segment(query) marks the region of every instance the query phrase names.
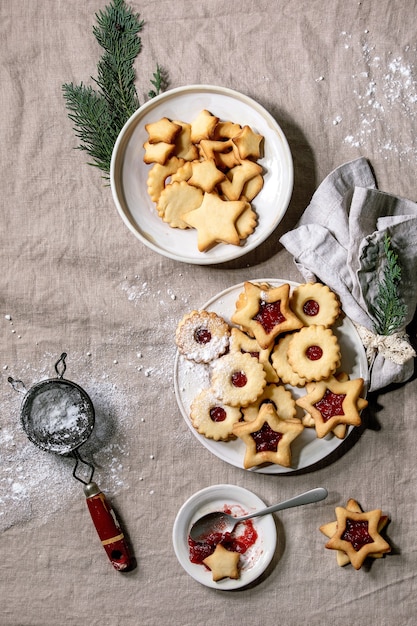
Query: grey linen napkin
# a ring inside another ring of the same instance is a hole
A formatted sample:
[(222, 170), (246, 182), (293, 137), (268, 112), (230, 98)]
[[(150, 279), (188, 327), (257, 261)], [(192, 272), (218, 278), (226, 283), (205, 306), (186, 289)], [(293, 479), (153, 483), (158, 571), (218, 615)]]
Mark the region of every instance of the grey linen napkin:
[[(317, 189), (295, 229), (281, 237), (280, 242), (293, 255), (295, 263), (306, 282), (319, 281), (328, 285), (339, 296), (344, 312), (353, 322), (366, 349), (370, 371), (370, 391), (381, 389), (392, 383), (404, 382), (412, 376), (414, 369), (414, 351), (408, 340), (405, 328), (411, 321), (415, 313), (417, 298), (417, 204), (413, 202), (377, 190), (374, 176), (367, 160), (363, 157), (342, 165), (329, 174)], [(392, 248), (396, 252), (401, 269), (401, 281), (398, 288), (400, 297), (407, 307), (406, 318), (403, 326), (390, 336), (375, 335), (374, 320), (369, 303), (375, 303), (380, 279), (386, 263), (384, 244), (386, 234), (390, 237)]]

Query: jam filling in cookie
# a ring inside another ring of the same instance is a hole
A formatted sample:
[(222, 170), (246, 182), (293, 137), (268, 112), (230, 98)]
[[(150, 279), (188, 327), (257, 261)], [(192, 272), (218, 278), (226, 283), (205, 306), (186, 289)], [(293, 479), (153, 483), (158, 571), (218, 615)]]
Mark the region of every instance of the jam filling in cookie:
[(338, 394), (334, 393), (327, 388), (326, 391), (322, 399), (318, 402), (313, 405), (321, 414), (323, 421), (326, 422), (334, 416), (344, 416), (343, 404), (346, 394)]
[(177, 326), (176, 333), (176, 344), (180, 353), (188, 359), (201, 363), (208, 363), (225, 353), (229, 346), (230, 328), (226, 321), (215, 313), (206, 311), (198, 311), (194, 310), (184, 316)]
[(350, 562), (356, 570), (361, 568), (367, 558), (381, 558), (387, 553), (391, 551), (390, 545), (380, 534), (388, 522), (388, 517), (382, 513), (381, 508), (363, 512), (357, 501), (351, 498), (345, 507), (335, 507), (336, 521), (320, 526), (320, 530), (329, 540), (325, 547), (336, 552), (338, 566), (347, 566)]
[(278, 447), (279, 442), (282, 438), (283, 434), (279, 432), (273, 430), (267, 422), (265, 422), (260, 430), (251, 433), (251, 437), (254, 439), (257, 453), (262, 452), (276, 452)]
[(269, 303), (261, 300), (259, 304), (259, 310), (257, 314), (252, 318), (261, 324), (266, 334), (270, 334), (274, 329), (277, 325), (281, 324), (287, 320), (281, 311), (281, 300), (274, 302)]
[(368, 520), (354, 520), (350, 518), (346, 518), (346, 528), (341, 536), (341, 540), (350, 542), (355, 550), (358, 551), (365, 545), (374, 542), (368, 531)]

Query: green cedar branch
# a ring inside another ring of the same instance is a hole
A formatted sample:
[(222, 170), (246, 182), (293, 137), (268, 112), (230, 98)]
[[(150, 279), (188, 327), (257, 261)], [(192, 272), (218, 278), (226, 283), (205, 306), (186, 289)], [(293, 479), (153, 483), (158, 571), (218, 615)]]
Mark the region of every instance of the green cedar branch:
[[(92, 160), (89, 164), (98, 167), (108, 179), (113, 148), (119, 133), (130, 116), (139, 108), (140, 104), (135, 85), (134, 61), (141, 50), (141, 39), (139, 35), (145, 22), (127, 6), (124, 0), (112, 0), (112, 2), (96, 15), (97, 25), (93, 27), (93, 34), (104, 52), (97, 65), (97, 78), (92, 78), (97, 88), (82, 84), (65, 83), (62, 88), (69, 118), (73, 122), (76, 135), (80, 142), (79, 149), (87, 152)], [(158, 65), (151, 82), (154, 88), (148, 93), (148, 97), (154, 97), (160, 93), (165, 86), (162, 69)]]
[(375, 334), (384, 335), (390, 335), (404, 327), (407, 311), (407, 307), (402, 300), (400, 296), (398, 287), (401, 280), (401, 267), (398, 261), (398, 256), (394, 251), (391, 244), (391, 239), (388, 234), (385, 234), (384, 241), (384, 250), (386, 261), (382, 280), (379, 284), (378, 293), (375, 303), (375, 306), (371, 306), (371, 311), (375, 320), (374, 327)]

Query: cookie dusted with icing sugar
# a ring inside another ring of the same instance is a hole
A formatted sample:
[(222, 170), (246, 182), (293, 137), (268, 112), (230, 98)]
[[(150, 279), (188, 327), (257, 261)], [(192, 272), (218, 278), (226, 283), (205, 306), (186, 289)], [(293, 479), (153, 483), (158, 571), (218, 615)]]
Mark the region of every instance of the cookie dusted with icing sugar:
[(339, 301), (335, 293), (326, 285), (318, 283), (308, 283), (302, 284), (295, 288), (290, 299), (290, 306), (300, 320), (301, 319), (305, 326), (318, 325), (328, 327), (332, 326), (341, 313), (341, 309)]
[(218, 358), (226, 352), (229, 346), (230, 328), (226, 321), (214, 312), (209, 312), (204, 310), (200, 311), (195, 310), (186, 314), (178, 324), (176, 331), (176, 344), (180, 353), (186, 358), (197, 363), (208, 363)]
[(223, 402), (228, 405), (239, 407), (244, 407), (256, 400), (263, 391), (266, 384), (266, 374), (264, 369), (257, 359), (253, 358), (250, 354), (244, 354), (236, 352), (230, 353), (213, 362), (212, 367), (212, 387), (217, 397)]
[(261, 348), (267, 349), (279, 334), (289, 331), (299, 329), (304, 325), (292, 311), (289, 305), (290, 285), (285, 283), (278, 287), (271, 287), (267, 285), (260, 285), (246, 281), (244, 285), (244, 291), (240, 294), (236, 304), (236, 308), (231, 318), (232, 322), (256, 338)]
[(191, 405), (190, 410), (190, 419), (194, 427), (199, 433), (207, 438), (217, 441), (228, 441), (235, 438), (233, 434), (233, 427), (241, 418), (241, 413), (240, 408), (228, 406), (219, 400), (211, 388), (202, 391), (196, 396)]

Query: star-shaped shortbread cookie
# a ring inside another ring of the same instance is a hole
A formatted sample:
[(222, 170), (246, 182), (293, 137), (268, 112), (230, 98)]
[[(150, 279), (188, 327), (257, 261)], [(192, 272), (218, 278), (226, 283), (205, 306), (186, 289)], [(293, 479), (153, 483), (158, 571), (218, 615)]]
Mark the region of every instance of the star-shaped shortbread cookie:
[(202, 204), (196, 209), (188, 212), (182, 215), (182, 219), (187, 225), (196, 229), (198, 234), (197, 237), (199, 251), (203, 252), (207, 250), (217, 243), (227, 243), (239, 246), (240, 240), (239, 234), (236, 228), (236, 221), (241, 213), (246, 209), (246, 201), (225, 201), (220, 198), (216, 192), (212, 193), (205, 193)]
[(216, 547), (215, 551), (208, 557), (203, 560), (203, 562), (211, 571), (213, 581), (218, 581), (225, 578), (238, 579), (239, 577), (239, 570), (238, 566), (240, 555), (238, 552), (229, 551), (219, 543)]
[(260, 285), (246, 281), (244, 285), (244, 292), (241, 293), (237, 302), (235, 311), (232, 316), (231, 321), (256, 338), (262, 350), (268, 348), (274, 340), (280, 333), (301, 328), (303, 324), (289, 308), (289, 298), (290, 288), (289, 284), (285, 283), (278, 287), (271, 287), (267, 285)]
[(317, 382), (310, 392), (296, 400), (296, 404), (304, 409), (311, 417), (315, 423), (317, 437), (322, 438), (332, 431), (339, 424), (358, 426), (362, 423), (359, 411), (367, 406), (367, 401), (360, 397), (364, 384), (364, 380), (360, 378), (339, 382), (334, 376), (327, 379)]
[(304, 428), (299, 419), (281, 419), (272, 404), (266, 403), (261, 406), (258, 416), (255, 420), (248, 422), (238, 422), (233, 429), (233, 433), (245, 443), (246, 449), (243, 465), (245, 469), (266, 463), (272, 463), (286, 467), (290, 467), (292, 458), (290, 446), (294, 439), (300, 435)]
[(380, 534), (388, 521), (388, 517), (378, 509), (364, 513), (355, 499), (350, 499), (345, 508), (337, 506), (335, 510), (337, 520), (321, 526), (320, 531), (329, 538), (326, 548), (336, 550), (337, 562), (341, 567), (351, 563), (355, 569), (360, 569), (366, 558), (381, 558), (385, 553), (390, 552), (391, 547)]

